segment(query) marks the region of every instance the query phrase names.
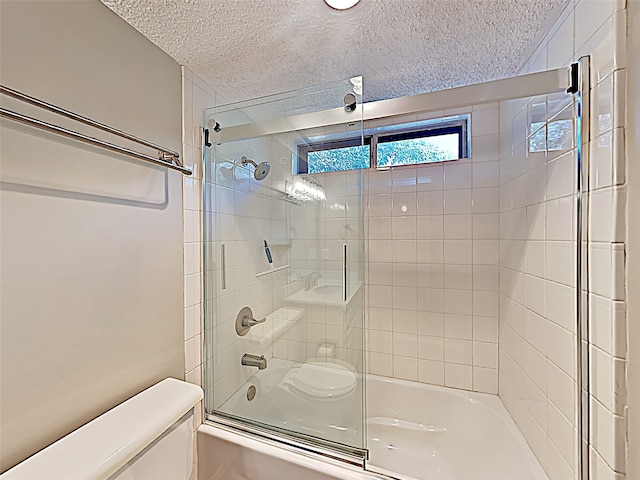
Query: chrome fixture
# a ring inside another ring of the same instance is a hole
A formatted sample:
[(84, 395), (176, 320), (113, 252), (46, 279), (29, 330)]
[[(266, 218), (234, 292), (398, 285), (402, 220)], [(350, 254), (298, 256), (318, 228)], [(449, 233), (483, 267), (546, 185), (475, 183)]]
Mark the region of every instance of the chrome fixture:
[(210, 130), (212, 130), (216, 133), (219, 133), (222, 129), (219, 123), (214, 119), (210, 119), (207, 124), (209, 128), (205, 128), (203, 129), (204, 135), (204, 144), (206, 147), (210, 147), (213, 145), (210, 141)]
[(221, 131), (221, 127), (219, 123), (214, 119), (210, 119), (208, 122), (208, 128), (213, 130), (214, 132), (218, 133)]
[(252, 164), (255, 168), (254, 173), (254, 177), (258, 182), (266, 178), (270, 171), (270, 164), (267, 162), (262, 162), (258, 164), (253, 160), (246, 157), (247, 156), (241, 156), (241, 163), (244, 167), (248, 164)]
[(251, 385), (248, 390), (247, 393), (247, 399), (248, 401), (252, 401), (255, 398), (256, 394), (256, 387), (253, 385)]
[(264, 355), (259, 356), (250, 354), (244, 354), (240, 363), (244, 366), (258, 367), (259, 371), (267, 368), (267, 361)]
[(157, 150), (157, 157), (145, 154), (93, 137), (5, 109), (0, 107), (0, 116), (24, 124), (85, 143), (103, 148), (121, 154), (170, 168), (181, 172), (187, 175), (191, 175), (192, 171), (182, 165), (179, 153), (133, 135), (48, 103), (4, 86), (0, 85), (0, 94), (14, 98), (23, 102), (73, 120), (83, 124), (145, 146)]
[(237, 316), (235, 325), (236, 331), (239, 336), (243, 336), (247, 334), (252, 326), (266, 322), (266, 317), (257, 321), (253, 316), (253, 313), (250, 307), (245, 307), (240, 310)]
[(347, 258), (348, 252), (348, 246), (345, 242), (343, 245), (343, 273), (342, 277), (343, 285), (343, 301), (347, 302), (348, 294), (348, 262)]
[(350, 92), (345, 95), (343, 100), (344, 102), (345, 107), (344, 107), (346, 112), (352, 112), (356, 109), (357, 99), (356, 101), (356, 96), (354, 93)]

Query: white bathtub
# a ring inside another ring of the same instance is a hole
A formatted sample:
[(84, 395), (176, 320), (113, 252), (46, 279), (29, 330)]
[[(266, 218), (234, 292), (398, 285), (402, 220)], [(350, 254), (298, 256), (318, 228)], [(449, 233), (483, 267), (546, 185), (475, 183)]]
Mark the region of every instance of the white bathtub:
[(347, 465), (296, 452), (241, 434), (227, 431), (223, 429), (205, 424), (199, 427), (197, 434), (198, 462), (198, 480), (380, 480), (381, 477)]
[(367, 426), (368, 448), (370, 452), (369, 469), (396, 476), (426, 480), (548, 480), (546, 475), (529, 448), (520, 432), (497, 396), (477, 393), (369, 375), (366, 380), (367, 396)]
[[(366, 379), (367, 445), (369, 450), (368, 471), (411, 480), (548, 480), (515, 424), (497, 396), (368, 375)], [(352, 445), (360, 438), (357, 419), (349, 418), (352, 414), (359, 415), (360, 394), (356, 392), (349, 398), (334, 405), (311, 402), (302, 404), (303, 400), (281, 387), (287, 372), (296, 367), (296, 363), (273, 359), (266, 370), (261, 371), (224, 404), (223, 410), (239, 416)], [(199, 428), (198, 439), (199, 463), (199, 480), (223, 479), (228, 480), (242, 479), (279, 480), (297, 479), (310, 480), (372, 478), (371, 474), (331, 464), (231, 432), (207, 425)], [(252, 402), (246, 400), (246, 390), (250, 384), (257, 387), (258, 394)], [(340, 420), (351, 427), (334, 431), (326, 427)]]

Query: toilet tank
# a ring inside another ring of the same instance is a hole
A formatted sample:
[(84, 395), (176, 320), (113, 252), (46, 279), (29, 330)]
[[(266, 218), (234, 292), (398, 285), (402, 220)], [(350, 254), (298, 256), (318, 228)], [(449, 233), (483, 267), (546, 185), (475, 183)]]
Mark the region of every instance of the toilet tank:
[(194, 415), (190, 412), (171, 427), (117, 472), (107, 479), (111, 480), (191, 480), (191, 476), (194, 462)]
[(63, 480), (191, 480), (194, 463), (194, 407), (198, 408), (203, 395), (200, 387), (177, 380), (168, 378), (149, 388), (105, 413), (22, 462), (0, 476), (0, 480), (17, 480), (34, 479)]

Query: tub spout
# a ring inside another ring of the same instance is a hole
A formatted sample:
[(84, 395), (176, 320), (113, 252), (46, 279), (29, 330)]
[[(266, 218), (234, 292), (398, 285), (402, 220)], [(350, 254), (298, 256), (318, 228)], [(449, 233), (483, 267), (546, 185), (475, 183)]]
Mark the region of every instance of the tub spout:
[(263, 355), (259, 356), (250, 354), (244, 354), (241, 361), (241, 365), (248, 366), (258, 367), (259, 371), (267, 368), (267, 360)]

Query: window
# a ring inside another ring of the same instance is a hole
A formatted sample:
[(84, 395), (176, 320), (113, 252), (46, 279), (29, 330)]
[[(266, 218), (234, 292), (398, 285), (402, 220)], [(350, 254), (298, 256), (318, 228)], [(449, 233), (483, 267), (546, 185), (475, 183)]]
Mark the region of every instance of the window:
[(380, 127), (366, 131), (363, 136), (347, 138), (337, 138), (325, 137), (321, 139), (311, 139), (307, 142), (297, 146), (297, 158), (294, 162), (294, 173), (318, 173), (369, 168), (386, 168), (398, 166), (440, 162), (469, 157), (468, 115), (447, 118)]
[(363, 143), (362, 136), (348, 139), (305, 144), (298, 147), (298, 173), (318, 173), (359, 169), (370, 168), (371, 164), (371, 137), (365, 137)]

